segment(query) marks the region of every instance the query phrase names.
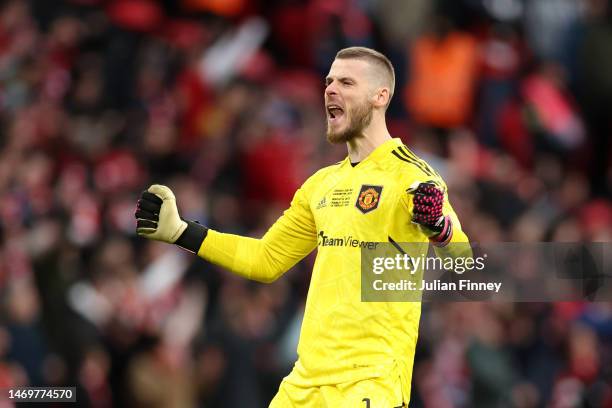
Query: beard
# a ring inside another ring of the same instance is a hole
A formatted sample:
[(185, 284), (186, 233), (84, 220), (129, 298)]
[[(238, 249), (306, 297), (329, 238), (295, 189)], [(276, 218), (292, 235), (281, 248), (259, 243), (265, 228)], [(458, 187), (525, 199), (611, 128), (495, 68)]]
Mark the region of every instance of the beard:
[(327, 131), (327, 140), (332, 144), (338, 144), (347, 142), (361, 136), (364, 130), (370, 123), (372, 119), (373, 106), (365, 100), (364, 102), (356, 106), (347, 112), (350, 122), (344, 131), (338, 132), (334, 132), (328, 122)]

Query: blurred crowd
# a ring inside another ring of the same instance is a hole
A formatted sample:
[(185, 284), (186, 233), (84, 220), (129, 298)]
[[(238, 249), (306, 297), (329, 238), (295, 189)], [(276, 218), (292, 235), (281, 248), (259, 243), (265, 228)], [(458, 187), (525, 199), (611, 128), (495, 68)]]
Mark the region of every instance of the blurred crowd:
[[(262, 285), (237, 278), (171, 246), (136, 238), (133, 210), (140, 191), (154, 181), (171, 185), (183, 216), (222, 231), (260, 237), (289, 203), (295, 189), (313, 172), (344, 157), (346, 148), (326, 143), (322, 81), (337, 50), (354, 44), (375, 47), (392, 59), (397, 75), (396, 95), (388, 112), (388, 128), (441, 173), (449, 186), (451, 201), (471, 240), (483, 242), (610, 242), (612, 238), (612, 6), (608, 0), (185, 0), (6, 0), (0, 4), (0, 388), (23, 385), (77, 386), (79, 405), (95, 407), (265, 407), (292, 366), (313, 258), (312, 254), (274, 284)], [(411, 407), (612, 407), (612, 303), (426, 303), (424, 308), (415, 366)]]

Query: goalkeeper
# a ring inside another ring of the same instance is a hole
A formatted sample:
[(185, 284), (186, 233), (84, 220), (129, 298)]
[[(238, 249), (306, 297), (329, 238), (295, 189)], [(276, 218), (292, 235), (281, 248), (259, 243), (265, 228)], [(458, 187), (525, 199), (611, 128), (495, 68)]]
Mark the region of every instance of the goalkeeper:
[(361, 47), (351, 47), (338, 52), (327, 76), (324, 96), (327, 121), (327, 140), (334, 144), (345, 143), (349, 153), (343, 161), (320, 170), (310, 177), (296, 192), (290, 206), (260, 239), (222, 233), (180, 218), (172, 191), (163, 185), (152, 185), (141, 195), (136, 212), (138, 234), (144, 237), (178, 245), (217, 265), (246, 278), (262, 282), (272, 282), (316, 248), (318, 252), (312, 274), (298, 348), (298, 359), (289, 375), (284, 378), (270, 408), (303, 407), (408, 407), (412, 370), (420, 316), (420, 304), (416, 302), (395, 303), (361, 302), (360, 247), (377, 242), (433, 242), (441, 251), (448, 243), (468, 241), (448, 200), (446, 187), (438, 173), (389, 133), (386, 126), (385, 113), (394, 92), (395, 79), (393, 67), (388, 59), (377, 51)]

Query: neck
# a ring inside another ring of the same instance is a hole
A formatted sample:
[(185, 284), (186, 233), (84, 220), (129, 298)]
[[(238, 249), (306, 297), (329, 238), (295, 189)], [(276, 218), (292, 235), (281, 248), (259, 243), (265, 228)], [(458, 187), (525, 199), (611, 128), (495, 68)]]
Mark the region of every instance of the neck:
[(369, 154), (382, 144), (391, 139), (391, 137), (387, 129), (384, 117), (378, 119), (375, 114), (370, 124), (363, 131), (361, 135), (347, 142), (347, 146), (349, 158), (352, 163), (360, 162), (366, 158)]

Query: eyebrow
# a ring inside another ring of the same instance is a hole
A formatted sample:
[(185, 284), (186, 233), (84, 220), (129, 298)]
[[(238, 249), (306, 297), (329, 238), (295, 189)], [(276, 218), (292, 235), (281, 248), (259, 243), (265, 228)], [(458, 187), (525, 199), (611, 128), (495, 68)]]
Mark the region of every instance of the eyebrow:
[(325, 79), (325, 83), (328, 84), (335, 79), (336, 79), (339, 81), (343, 82), (347, 80), (355, 83), (356, 81), (354, 78), (350, 77), (341, 77), (335, 78), (332, 76), (327, 76)]

